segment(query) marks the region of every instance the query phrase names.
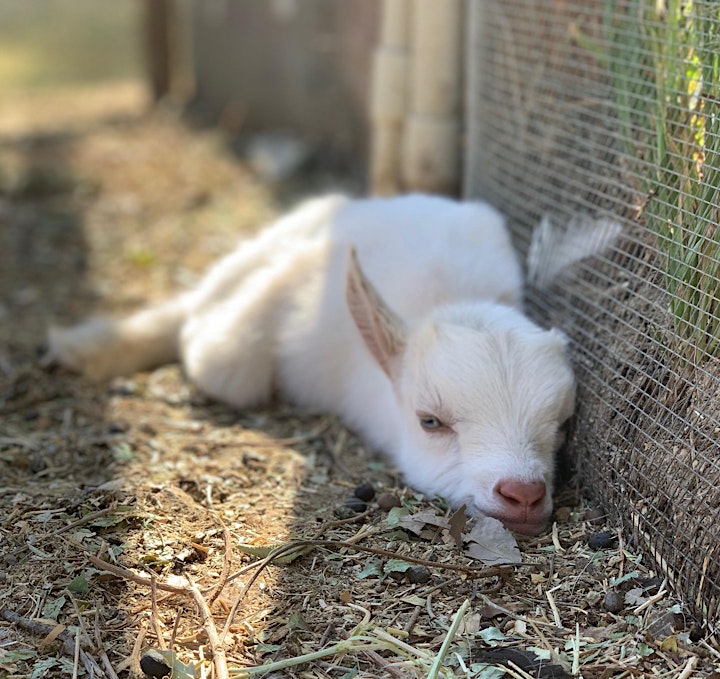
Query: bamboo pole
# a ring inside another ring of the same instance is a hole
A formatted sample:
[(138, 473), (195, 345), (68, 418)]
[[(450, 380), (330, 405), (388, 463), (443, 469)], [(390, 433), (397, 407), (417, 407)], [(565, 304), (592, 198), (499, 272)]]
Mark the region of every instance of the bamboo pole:
[(411, 56), (409, 79), (409, 111), (405, 121), (404, 144), (402, 158), (402, 179), (406, 189), (444, 193), (456, 193), (459, 177), (459, 122), (461, 67), (461, 25), (463, 4), (461, 0), (413, 0), (410, 44)]
[(372, 192), (381, 195), (396, 194), (401, 187), (399, 170), (403, 143), (403, 125), (406, 112), (409, 37), (408, 33), (410, 0), (383, 0), (381, 15), (381, 37), (374, 53), (371, 99), (371, 146), (370, 183)]

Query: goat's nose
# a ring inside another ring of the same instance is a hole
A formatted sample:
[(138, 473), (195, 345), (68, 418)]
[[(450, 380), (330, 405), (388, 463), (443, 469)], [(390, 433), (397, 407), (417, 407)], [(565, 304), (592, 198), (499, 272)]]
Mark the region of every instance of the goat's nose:
[(495, 487), (495, 491), (507, 506), (519, 509), (524, 508), (531, 510), (535, 508), (542, 502), (546, 495), (547, 491), (546, 485), (543, 481), (531, 482), (523, 482), (509, 479), (499, 481)]

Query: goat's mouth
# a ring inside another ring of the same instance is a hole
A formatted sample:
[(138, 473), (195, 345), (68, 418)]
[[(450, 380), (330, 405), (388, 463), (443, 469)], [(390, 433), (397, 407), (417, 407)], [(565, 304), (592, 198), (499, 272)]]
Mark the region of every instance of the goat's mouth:
[(485, 512), (479, 510), (484, 514), (501, 522), (505, 528), (516, 534), (530, 537), (539, 535), (545, 531), (549, 522), (549, 514), (541, 517), (536, 516), (523, 521), (515, 517), (510, 517), (499, 512)]
[(546, 530), (548, 523), (547, 519), (538, 522), (524, 523), (519, 523), (503, 520), (503, 517), (497, 517), (507, 529), (517, 534), (530, 537), (539, 535)]
[(497, 520), (501, 522), (505, 528), (516, 534), (529, 537), (536, 536), (544, 532), (548, 527), (550, 516), (550, 512), (541, 514), (536, 512), (534, 516), (526, 516), (524, 520), (519, 520), (518, 516), (513, 517), (498, 511), (488, 510), (477, 504), (470, 501), (466, 505), (471, 508), (469, 513), (474, 514), (480, 514)]

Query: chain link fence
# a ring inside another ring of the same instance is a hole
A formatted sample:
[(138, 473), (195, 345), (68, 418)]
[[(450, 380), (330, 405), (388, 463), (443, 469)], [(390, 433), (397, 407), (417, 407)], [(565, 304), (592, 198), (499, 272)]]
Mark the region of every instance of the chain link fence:
[[(509, 217), (519, 248), (527, 254), (535, 227), (542, 221), (559, 242), (585, 248), (594, 228), (619, 223), (623, 232), (601, 255), (586, 259), (549, 283), (529, 288), (528, 311), (542, 322), (558, 326), (570, 335), (579, 382), (579, 404), (570, 439), (585, 490), (614, 513), (641, 552), (653, 558), (659, 572), (713, 633), (720, 617), (720, 296), (720, 260), (717, 225), (720, 200), (720, 6), (715, 2), (667, 0), (504, 0), (470, 0), (467, 50), (468, 130), (465, 182), (468, 197), (484, 198), (501, 208)], [(534, 280), (542, 281), (543, 262), (534, 262)]]

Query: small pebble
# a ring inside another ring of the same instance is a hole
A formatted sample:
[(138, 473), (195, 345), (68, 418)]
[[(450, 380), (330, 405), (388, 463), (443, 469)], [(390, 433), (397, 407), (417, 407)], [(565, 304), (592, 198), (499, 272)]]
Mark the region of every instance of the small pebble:
[(605, 531), (593, 534), (588, 537), (587, 543), (590, 548), (596, 550), (612, 548), (617, 542), (618, 538), (617, 533), (610, 531)]
[(428, 582), (431, 578), (431, 573), (428, 568), (421, 566), (414, 566), (407, 570), (407, 576), (410, 583), (415, 584), (423, 584)]
[(352, 497), (345, 501), (345, 506), (357, 513), (361, 513), (367, 510), (367, 504), (362, 500), (356, 497)]
[(154, 678), (160, 678), (168, 676), (171, 672), (171, 668), (161, 654), (154, 649), (148, 649), (143, 655), (140, 661), (140, 667), (145, 675)]
[(366, 502), (372, 501), (375, 496), (375, 489), (371, 484), (367, 483), (362, 483), (357, 486), (354, 490), (354, 496), (359, 499)]
[(345, 505), (341, 505), (334, 508), (333, 515), (338, 519), (342, 520), (351, 518), (356, 516), (356, 512), (349, 507)]
[(378, 495), (377, 499), (377, 503), (380, 509), (388, 513), (393, 507), (400, 507), (401, 503), (398, 497), (393, 493), (385, 492)]
[(622, 611), (624, 607), (623, 597), (617, 591), (609, 590), (605, 596), (603, 604), (604, 608), (609, 612), (614, 613), (618, 613)]

